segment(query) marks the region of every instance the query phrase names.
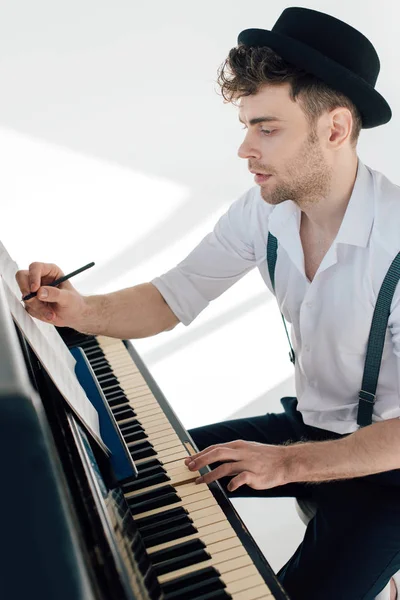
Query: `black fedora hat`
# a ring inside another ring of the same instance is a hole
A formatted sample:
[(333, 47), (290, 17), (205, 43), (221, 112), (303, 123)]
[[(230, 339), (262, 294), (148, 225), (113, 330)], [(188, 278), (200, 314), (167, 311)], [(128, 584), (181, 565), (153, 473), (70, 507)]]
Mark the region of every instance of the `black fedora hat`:
[(284, 10), (271, 30), (255, 29), (246, 29), (238, 35), (238, 44), (254, 47), (268, 46), (288, 62), (318, 77), (334, 89), (343, 93), (357, 106), (362, 118), (363, 128), (372, 128), (386, 123), (392, 118), (392, 111), (385, 99), (374, 89), (380, 69), (380, 60), (372, 43), (360, 32), (346, 23), (325, 13), (301, 7), (291, 7)]

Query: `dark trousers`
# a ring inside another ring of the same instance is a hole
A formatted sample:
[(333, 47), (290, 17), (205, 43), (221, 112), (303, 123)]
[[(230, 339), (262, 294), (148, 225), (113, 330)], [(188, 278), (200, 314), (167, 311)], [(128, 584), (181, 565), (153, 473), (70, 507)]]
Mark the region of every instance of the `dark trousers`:
[[(317, 484), (295, 483), (263, 491), (243, 486), (233, 493), (226, 492), (231, 497), (276, 497), (289, 496), (313, 499), (318, 505), (317, 513), (307, 526), (304, 538), (294, 554), (276, 575), (292, 600), (372, 600), (385, 586), (393, 574), (400, 570), (400, 469), (366, 477)], [(286, 412), (227, 421), (193, 429), (189, 431), (199, 451), (211, 445), (240, 439), (278, 445), (283, 443), (305, 440), (315, 441), (342, 438), (339, 434), (305, 425), (297, 406), (297, 398), (288, 397), (280, 400)], [(219, 481), (225, 490), (230, 478), (224, 478)]]

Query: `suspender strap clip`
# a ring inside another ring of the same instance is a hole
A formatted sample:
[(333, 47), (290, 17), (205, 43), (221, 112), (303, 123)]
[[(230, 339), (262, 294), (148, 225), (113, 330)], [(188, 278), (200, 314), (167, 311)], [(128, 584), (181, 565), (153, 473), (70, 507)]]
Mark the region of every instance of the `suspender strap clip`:
[(360, 390), (359, 395), (359, 399), (357, 419), (357, 423), (360, 427), (364, 427), (372, 423), (372, 419), (373, 409), (376, 397), (375, 394), (373, 394), (364, 390)]

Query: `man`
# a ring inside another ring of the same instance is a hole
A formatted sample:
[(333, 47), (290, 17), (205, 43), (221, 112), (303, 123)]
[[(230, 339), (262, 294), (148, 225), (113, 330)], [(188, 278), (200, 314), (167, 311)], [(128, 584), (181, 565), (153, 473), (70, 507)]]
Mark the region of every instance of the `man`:
[[(247, 160), (257, 185), (235, 201), (213, 230), (180, 264), (152, 282), (104, 295), (82, 297), (68, 281), (57, 288), (45, 286), (62, 274), (58, 266), (36, 263), (16, 275), (23, 294), (38, 290), (38, 296), (25, 304), (30, 315), (59, 326), (67, 325), (83, 332), (123, 338), (141, 338), (169, 330), (181, 322), (188, 325), (207, 305), (257, 265), (269, 289), (275, 292), (281, 311), (292, 325), (297, 398), (282, 398), (285, 412), (209, 425), (190, 431), (201, 452), (185, 462), (191, 470), (211, 465), (214, 469), (201, 479), (208, 482), (218, 479), (228, 492), (237, 496), (293, 496), (313, 499), (319, 508), (307, 528), (302, 544), (277, 576), (293, 600), (345, 600), (376, 598), (400, 567), (400, 286), (396, 287), (390, 308), (375, 404), (362, 400), (374, 409), (369, 426), (358, 427), (358, 407), (368, 340), (377, 297), (384, 277), (400, 249), (400, 189), (379, 173), (365, 166), (357, 156), (356, 145), (360, 129), (381, 125), (391, 120), (390, 106), (374, 88), (379, 71), (379, 59), (371, 43), (361, 33), (341, 21), (318, 11), (300, 8), (286, 8), (271, 31), (254, 29), (243, 31), (218, 75), (222, 93), (226, 101), (238, 101), (239, 117), (247, 131), (238, 156)], [(277, 238), (276, 278), (266, 262), (266, 251), (269, 234)], [(395, 583), (391, 584), (392, 598), (396, 597)]]

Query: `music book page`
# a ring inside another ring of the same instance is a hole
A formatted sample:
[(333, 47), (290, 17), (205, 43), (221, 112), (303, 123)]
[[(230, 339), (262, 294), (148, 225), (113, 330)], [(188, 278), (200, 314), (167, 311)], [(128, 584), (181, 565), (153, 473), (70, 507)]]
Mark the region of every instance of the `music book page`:
[[(59, 335), (53, 325), (44, 322), (36, 319), (34, 321), (36, 325), (50, 342), (59, 355), (67, 364), (70, 369), (74, 371), (75, 365), (75, 360)], [(18, 269), (17, 263), (13, 260), (0, 240), (0, 273), (10, 289), (18, 299), (22, 299), (22, 295), (16, 280), (15, 275)]]
[(75, 374), (75, 360), (59, 335), (52, 325), (40, 321), (30, 316), (25, 309), (21, 300), (22, 295), (15, 279), (15, 274), (18, 269), (17, 264), (12, 260), (4, 246), (0, 243), (0, 275), (3, 279), (4, 286), (10, 310), (15, 320), (43, 366), (54, 383), (66, 401), (104, 447), (100, 434), (98, 416), (97, 412), (86, 395)]

